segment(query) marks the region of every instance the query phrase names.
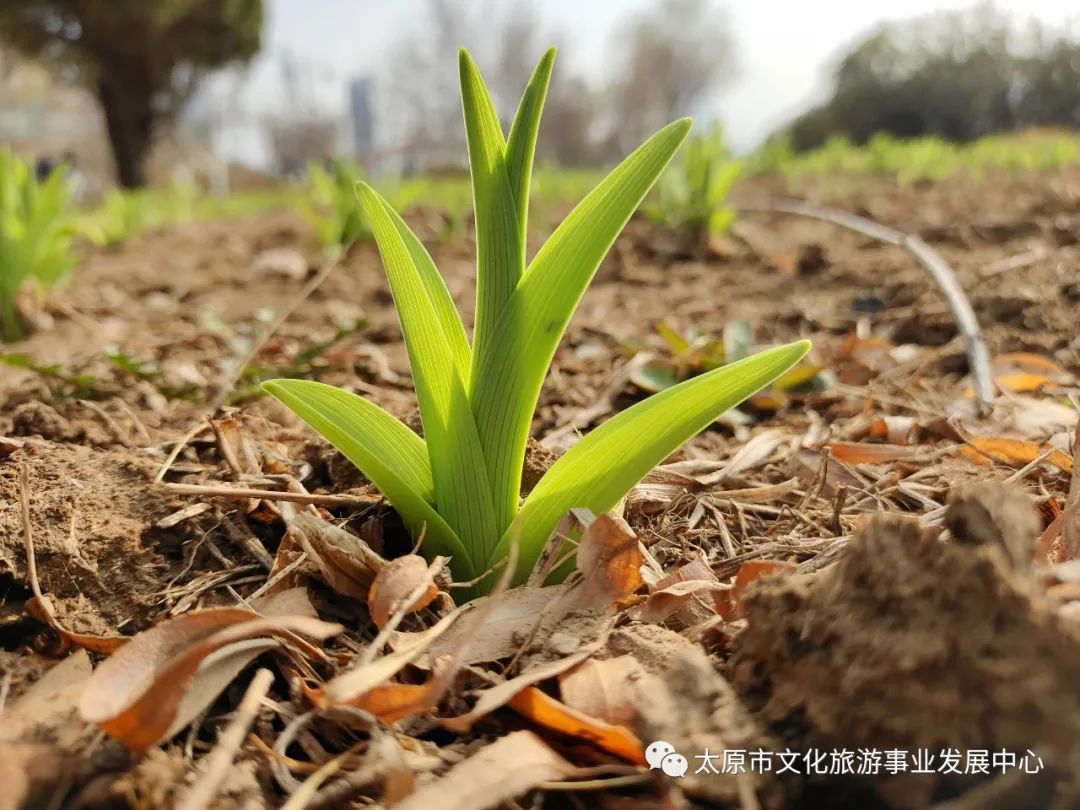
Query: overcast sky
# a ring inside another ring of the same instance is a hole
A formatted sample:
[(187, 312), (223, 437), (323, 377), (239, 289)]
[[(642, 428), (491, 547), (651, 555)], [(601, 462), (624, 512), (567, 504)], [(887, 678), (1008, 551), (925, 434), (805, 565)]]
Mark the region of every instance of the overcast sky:
[[(827, 69), (838, 53), (877, 22), (939, 10), (972, 7), (972, 0), (836, 0), (714, 0), (730, 12), (738, 53), (738, 76), (734, 83), (712, 103), (712, 112), (723, 120), (730, 140), (740, 149), (750, 148), (766, 134), (822, 96), (827, 88)], [(282, 102), (278, 68), (273, 65), (288, 50), (318, 69), (319, 83), (324, 105), (344, 104), (343, 81), (355, 74), (378, 74), (380, 63), (403, 33), (423, 24), (424, 0), (268, 0), (267, 50), (253, 69), (252, 85), (265, 108)], [(566, 45), (562, 52), (580, 71), (602, 74), (611, 36), (620, 21), (653, 0), (537, 0), (534, 4), (554, 29), (561, 31)], [(1000, 0), (997, 7), (1030, 15), (1055, 24), (1076, 23), (1080, 16), (1078, 0)], [(509, 4), (517, 0), (486, 0)]]

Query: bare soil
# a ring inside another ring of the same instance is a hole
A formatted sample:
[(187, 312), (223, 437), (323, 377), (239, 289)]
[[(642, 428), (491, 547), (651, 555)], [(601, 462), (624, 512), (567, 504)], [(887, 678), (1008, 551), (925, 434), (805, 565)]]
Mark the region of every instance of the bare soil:
[[(642, 699), (632, 725), (644, 743), (662, 737), (685, 748), (1037, 750), (1047, 768), (1029, 777), (902, 775), (804, 777), (705, 775), (586, 793), (583, 805), (554, 789), (545, 806), (664, 807), (1078, 807), (1080, 634), (1073, 585), (1032, 562), (1037, 539), (1070, 504), (1068, 470), (1043, 458), (1033, 464), (954, 453), (970, 431), (1051, 446), (1076, 426), (1061, 414), (1080, 374), (1080, 171), (1055, 175), (901, 188), (881, 179), (816, 181), (799, 192), (925, 238), (951, 264), (971, 299), (992, 353), (1037, 353), (1070, 377), (1048, 388), (1007, 397), (982, 421), (965, 395), (967, 364), (949, 309), (930, 279), (905, 252), (814, 220), (749, 213), (704, 256), (645, 221), (634, 220), (598, 273), (555, 360), (534, 424), (536, 440), (585, 430), (646, 394), (620, 374), (640, 351), (664, 353), (655, 325), (719, 334), (736, 318), (752, 323), (755, 346), (811, 336), (814, 362), (829, 372), (824, 389), (745, 407), (745, 424), (717, 423), (673, 458), (698, 472), (720, 469), (749, 444), (777, 439), (769, 451), (715, 485), (682, 484), (628, 504), (626, 518), (665, 573), (701, 557), (723, 583), (750, 560), (785, 560), (798, 570), (750, 586), (743, 615), (642, 625), (622, 616), (605, 655), (633, 655), (667, 690)], [(238, 604), (267, 581), (267, 561), (288, 559), (281, 514), (267, 505), (178, 494), (154, 483), (169, 451), (223, 396), (241, 451), (252, 449), (262, 468), (237, 471), (210, 429), (193, 434), (164, 479), (174, 483), (266, 487), (274, 474), (292, 477), (311, 493), (366, 497), (365, 506), (327, 506), (322, 512), (390, 558), (410, 551), (395, 516), (355, 471), (280, 405), (256, 395), (255, 382), (285, 371), (351, 388), (408, 420), (415, 410), (405, 351), (376, 249), (360, 244), (265, 344), (264, 329), (322, 267), (321, 254), (300, 217), (281, 210), (235, 222), (185, 223), (142, 235), (113, 250), (89, 250), (70, 283), (54, 296), (32, 337), (3, 351), (26, 355), (48, 373), (0, 365), (0, 435), (16, 441), (0, 447), (0, 703), (11, 705), (71, 647), (33, 608), (17, 479), (26, 466), (38, 581), (64, 628), (77, 634), (129, 636), (193, 609)], [(1, 744), (28, 780), (23, 807), (164, 807), (191, 781), (243, 691), (247, 675), (223, 694), (196, 728), (139, 758), (94, 735), (59, 733), (82, 722), (68, 712)], [(247, 746), (214, 807), (279, 806), (286, 797), (264, 748)], [(509, 721), (501, 715), (486, 726), (460, 736), (411, 719), (398, 732), (422, 751), (440, 750), (431, 774), (467, 755)], [(375, 635), (366, 611), (301, 570), (320, 616), (348, 626), (337, 653), (354, 652)], [(442, 245), (420, 217), (416, 223), (467, 320), (472, 311), (472, 242)], [(821, 449), (830, 442), (873, 443), (903, 419), (906, 456), (866, 464), (838, 462)], [(289, 749), (291, 757), (315, 760), (348, 745), (326, 733)], [(389, 801), (392, 780), (374, 779), (338, 803)], [(740, 188), (740, 199), (755, 203), (785, 191), (777, 180), (756, 180)], [(871, 334), (894, 352), (886, 363), (850, 348)], [(253, 731), (269, 746), (282, 723), (263, 717)], [(537, 445), (529, 458), (534, 478), (555, 456)], [(581, 746), (556, 738), (552, 744), (579, 765)], [(274, 699), (302, 706), (303, 696), (279, 683)], [(254, 345), (259, 347), (247, 375), (233, 373)], [(1059, 539), (1048, 561), (1062, 563), (1069, 555)], [(314, 359), (304, 352), (332, 340)], [(538, 245), (550, 227), (529, 236)]]

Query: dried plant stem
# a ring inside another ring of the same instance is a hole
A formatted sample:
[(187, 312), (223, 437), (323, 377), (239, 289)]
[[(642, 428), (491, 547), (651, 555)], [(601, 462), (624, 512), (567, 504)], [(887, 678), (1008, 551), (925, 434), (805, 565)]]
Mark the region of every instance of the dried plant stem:
[(376, 503), (382, 499), (378, 495), (367, 498), (354, 496), (313, 494), (302, 492), (280, 491), (234, 487), (175, 483), (165, 483), (164, 488), (180, 494), (198, 495), (246, 500), (251, 499), (259, 499), (338, 507), (351, 507)]
[(218, 738), (217, 744), (209, 756), (203, 776), (192, 787), (177, 806), (182, 810), (203, 810), (211, 805), (257, 715), (262, 701), (267, 694), (273, 681), (273, 675), (268, 669), (260, 669), (256, 673), (228, 725)]
[(51, 615), (51, 605), (41, 591), (37, 573), (32, 527), (30, 518), (29, 495), (29, 474), (27, 464), (21, 464), (19, 470), (19, 498), (27, 566), (27, 579), (33, 595)]
[(838, 209), (797, 200), (780, 200), (761, 205), (740, 206), (738, 211), (746, 213), (784, 213), (816, 219), (832, 223), (882, 242), (905, 248), (932, 277), (946, 298), (958, 330), (963, 338), (974, 385), (976, 400), (982, 412), (987, 414), (996, 395), (989, 355), (973, 308), (950, 266), (921, 238)]

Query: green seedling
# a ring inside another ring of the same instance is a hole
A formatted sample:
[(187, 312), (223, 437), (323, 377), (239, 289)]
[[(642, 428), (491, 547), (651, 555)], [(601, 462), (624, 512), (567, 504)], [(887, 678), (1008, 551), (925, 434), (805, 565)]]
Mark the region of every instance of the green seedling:
[(741, 162), (733, 158), (725, 146), (721, 129), (715, 125), (708, 133), (690, 138), (679, 157), (664, 174), (659, 183), (656, 202), (646, 208), (646, 213), (654, 220), (683, 233), (692, 241), (705, 244), (709, 237), (723, 234), (729, 229), (734, 217), (734, 211), (727, 203), (728, 195), (743, 171)]
[(315, 162), (308, 166), (308, 181), (311, 206), (308, 210), (308, 217), (314, 227), (325, 250), (332, 252), (344, 252), (354, 243), (370, 241), (372, 237), (371, 228), (356, 204), (356, 187), (361, 179), (359, 170), (353, 163), (340, 159), (334, 159), (328, 169)]
[(297, 378), (313, 375), (329, 365), (323, 358), (325, 354), (345, 340), (356, 335), (368, 325), (367, 318), (362, 317), (338, 324), (333, 335), (326, 339), (313, 342), (307, 345), (286, 362), (272, 365), (251, 365), (244, 369), (238, 389), (229, 399), (230, 404), (239, 404), (257, 397), (261, 393), (260, 384), (272, 378)]
[(554, 50), (544, 55), (528, 84), (508, 135), (504, 135), (486, 86), (468, 53), (461, 51), (459, 69), (474, 198), (477, 257), (476, 317), (471, 344), (453, 301), (428, 252), (389, 204), (363, 183), (358, 196), (381, 253), (402, 326), (423, 423), (424, 439), (368, 400), (328, 385), (302, 380), (272, 380), (263, 385), (348, 457), (383, 493), (415, 535), (422, 535), (425, 554), (452, 556), (452, 571), (459, 580), (471, 580), (506, 558), (515, 543), (519, 552), (513, 581), (523, 583), (564, 515), (576, 506), (600, 514), (611, 510), (648, 472), (720, 414), (756, 392), (797, 363), (810, 348), (806, 341), (774, 348), (670, 388), (609, 419), (563, 454), (522, 502), (520, 496), (523, 465), (532, 418), (546, 373), (574, 310), (608, 249), (688, 134), (691, 122), (681, 119), (660, 130), (615, 168), (564, 220), (530, 262), (526, 262), (526, 222), (533, 157), (541, 111), (554, 61)]
[(20, 291), (30, 285), (38, 304), (48, 291), (71, 272), (76, 261), (72, 238), (77, 230), (65, 169), (56, 169), (44, 180), (39, 182), (28, 164), (6, 148), (0, 150), (0, 338), (7, 341), (19, 340), (25, 333), (17, 301)]
[[(737, 362), (748, 356), (753, 337), (751, 325), (747, 321), (733, 320), (726, 323), (721, 340), (697, 328), (681, 334), (663, 323), (656, 326), (656, 332), (660, 339), (658, 350), (651, 352), (651, 359), (633, 371), (629, 380), (644, 392), (655, 393), (671, 388), (686, 380), (705, 374), (725, 365)], [(749, 398), (749, 404), (761, 410), (778, 410), (787, 404), (789, 395), (819, 393), (827, 388), (826, 372), (822, 367), (807, 363), (801, 363), (780, 375), (755, 396)], [(746, 421), (750, 418), (744, 414), (740, 415), (733, 410), (727, 415), (736, 417), (733, 421)]]
[(940, 182), (958, 176), (980, 181), (995, 172), (1008, 176), (1021, 172), (1051, 171), (1080, 162), (1080, 139), (1072, 133), (1049, 130), (1032, 130), (1027, 132), (985, 136), (968, 144), (956, 144), (934, 135), (902, 140), (885, 133), (877, 133), (864, 145), (856, 145), (843, 136), (833, 136), (819, 148), (802, 154), (789, 153), (772, 159), (751, 158), (751, 166), (766, 170), (778, 170), (791, 179), (799, 180), (812, 177), (862, 176), (867, 175), (892, 176), (901, 187), (922, 181)]
[(24, 353), (5, 353), (0, 355), (0, 364), (29, 371), (40, 376), (48, 388), (50, 397), (55, 400), (80, 399), (95, 393), (95, 378), (91, 375), (66, 371), (60, 364), (45, 364), (36, 362)]

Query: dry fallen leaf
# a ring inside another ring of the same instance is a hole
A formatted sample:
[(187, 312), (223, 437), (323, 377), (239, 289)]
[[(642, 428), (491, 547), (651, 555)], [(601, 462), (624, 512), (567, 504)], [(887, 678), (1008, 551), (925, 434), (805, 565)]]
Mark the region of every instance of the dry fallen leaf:
[(586, 660), (579, 666), (561, 675), (559, 679), (561, 697), (566, 706), (587, 716), (613, 725), (629, 725), (635, 714), (633, 684), (645, 675), (645, 670), (639, 661), (631, 655), (622, 655), (612, 658)]
[(641, 570), (643, 560), (636, 537), (623, 519), (605, 513), (588, 524), (581, 538), (577, 553), (577, 565), (584, 579), (578, 598), (581, 605), (609, 605), (614, 608), (618, 602), (631, 595), (643, 585)]
[(428, 564), (421, 556), (411, 554), (391, 560), (376, 576), (368, 594), (368, 605), (371, 616), (377, 627), (381, 629), (386, 625), (392, 615), (401, 608), (404, 601), (411, 598), (413, 593), (423, 588), (422, 592), (406, 609), (407, 613), (419, 611), (431, 604), (439, 593)]
[(345, 628), (305, 616), (265, 617), (251, 611), (229, 608), (221, 608), (184, 614), (138, 634), (98, 667), (87, 684), (79, 706), (81, 715), (135, 752), (141, 752), (176, 733), (207, 706), (249, 661), (275, 643), (269, 639), (281, 639), (302, 647), (310, 647), (297, 636), (322, 641), (340, 632)]
[(545, 728), (583, 741), (635, 765), (645, 765), (644, 746), (634, 733), (624, 726), (610, 724), (588, 716), (571, 708), (535, 687), (530, 686), (513, 697), (507, 705), (534, 723)]
[(630, 613), (633, 619), (648, 623), (660, 623), (675, 615), (681, 623), (689, 627), (715, 614), (717, 601), (732, 586), (719, 582), (711, 568), (703, 557), (698, 557), (656, 582), (645, 602)]
[(426, 632), (414, 634), (404, 643), (399, 644), (393, 652), (360, 664), (330, 680), (317, 695), (316, 701), (322, 705), (352, 704), (374, 689), (386, 683), (406, 666), (425, 654), (434, 641), (461, 617), (464, 609), (459, 607), (444, 617)]
[[(453, 653), (458, 655), (463, 665), (491, 662), (512, 656), (520, 648), (522, 636), (549, 612), (556, 612), (560, 609), (557, 600), (567, 591), (562, 584), (540, 588), (519, 587), (508, 591), (499, 598), (467, 647), (462, 649), (462, 637), (470, 632), (471, 622), (461, 622), (432, 643), (428, 651), (432, 658)], [(415, 634), (401, 633), (391, 643), (396, 647)], [(492, 597), (484, 597), (469, 604), (466, 609), (475, 610)]]
[(356, 599), (367, 599), (376, 575), (388, 565), (387, 561), (368, 546), (364, 541), (342, 528), (306, 512), (299, 512), (290, 523), (289, 533), (294, 536), (324, 581), (337, 592)]
[(1073, 459), (1064, 451), (1043, 446), (1035, 442), (1001, 436), (974, 436), (965, 437), (966, 444), (960, 450), (962, 455), (982, 465), (995, 461), (1015, 466), (1020, 466), (1033, 462), (1047, 452), (1046, 462), (1053, 464), (1065, 472), (1073, 472)]
[[(388, 723), (412, 715), (432, 711), (449, 688), (462, 664), (464, 654), (508, 588), (516, 566), (517, 548), (513, 544), (502, 574), (486, 600), (482, 601), (470, 614), (466, 631), (459, 636), (459, 645), (451, 655), (441, 657), (436, 663), (431, 677), (418, 688), (399, 688), (410, 685), (394, 684), (389, 682), (404, 666), (420, 657), (442, 633), (466, 611), (459, 606), (433, 627), (411, 639), (409, 644), (399, 646), (394, 652), (379, 658), (362, 658), (359, 665), (329, 682), (322, 691), (312, 693), (317, 705), (347, 704), (367, 708)], [(382, 644), (377, 638), (368, 649), (369, 654), (375, 653)]]
[(573, 668), (593, 655), (599, 645), (593, 645), (569, 656), (527, 669), (516, 677), (481, 692), (477, 701), (472, 710), (460, 716), (442, 719), (442, 725), (450, 730), (461, 733), (468, 731), (475, 723), (497, 709), (505, 705), (526, 688)]
[(652, 624), (658, 624), (667, 620), (675, 614), (679, 614), (679, 620), (683, 625), (692, 626), (716, 613), (715, 605), (723, 600), (732, 587), (714, 580), (698, 579), (677, 582), (655, 591), (649, 595), (644, 604), (633, 610), (630, 615), (634, 620)]
[(422, 684), (388, 683), (375, 687), (348, 704), (369, 713), (384, 723), (390, 724), (407, 717), (430, 712), (436, 708), (437, 700), (431, 682)]
[(909, 459), (919, 452), (918, 448), (902, 445), (865, 443), (831, 442), (825, 445), (829, 450), (833, 458), (840, 462), (851, 465), (870, 464), (879, 464)]
[(80, 734), (79, 724), (67, 722), (66, 716), (74, 712), (85, 684), (92, 672), (90, 660), (85, 650), (78, 649), (52, 668), (0, 713), (0, 743), (9, 743), (19, 741), (33, 728), (59, 726), (56, 731), (50, 732), (50, 736), (60, 748), (66, 747), (63, 739), (57, 739), (57, 733), (62, 737), (76, 737)]
[(1071, 377), (1070, 373), (1054, 360), (1034, 353), (1024, 352), (1013, 352), (997, 355), (993, 358), (992, 365), (995, 374), (1003, 375), (1021, 373), (1040, 374), (1055, 381), (1068, 381)]
[(499, 739), (453, 767), (441, 778), (422, 786), (396, 806), (394, 810), (428, 810), (434, 806), (442, 810), (483, 810), (501, 805), (545, 782), (569, 779), (580, 771), (552, 750), (536, 735), (529, 731), (517, 731)]

